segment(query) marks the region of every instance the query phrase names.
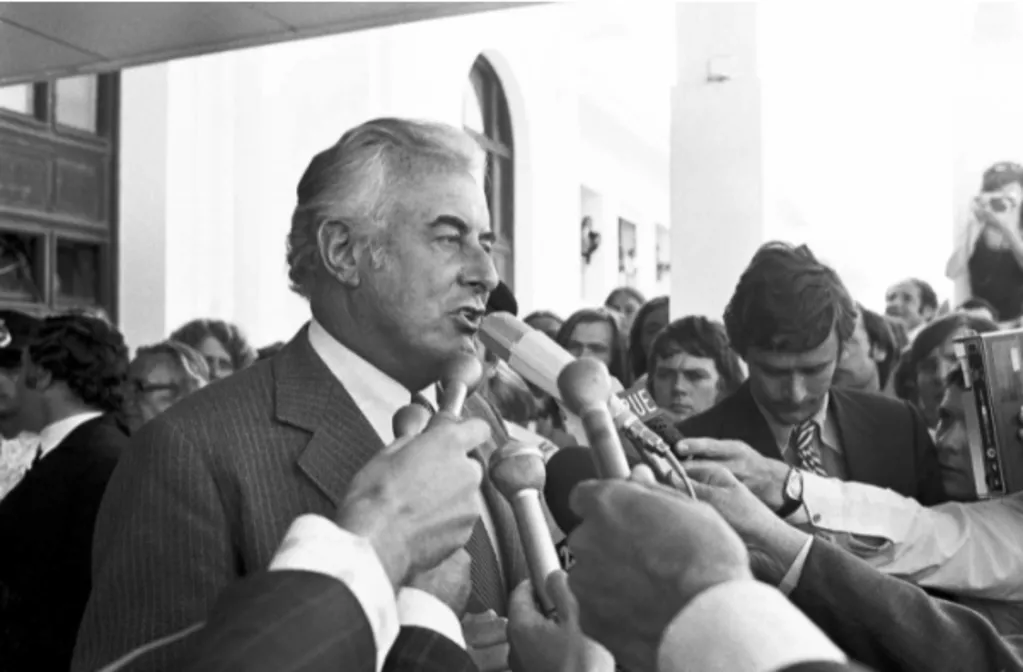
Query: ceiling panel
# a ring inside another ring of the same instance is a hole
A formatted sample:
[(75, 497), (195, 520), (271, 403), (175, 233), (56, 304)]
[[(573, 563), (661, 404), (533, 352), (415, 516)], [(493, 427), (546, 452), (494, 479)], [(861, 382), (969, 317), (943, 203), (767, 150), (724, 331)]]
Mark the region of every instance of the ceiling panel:
[(0, 3), (0, 85), (87, 72), (97, 72), (225, 50), (440, 17), (535, 4), (510, 2), (334, 3), (50, 3), (26, 2), (22, 3)]
[(0, 72), (13, 72), (30, 71), (40, 62), (60, 68), (75, 68), (94, 61), (95, 56), (39, 36), (15, 26), (0, 23)]

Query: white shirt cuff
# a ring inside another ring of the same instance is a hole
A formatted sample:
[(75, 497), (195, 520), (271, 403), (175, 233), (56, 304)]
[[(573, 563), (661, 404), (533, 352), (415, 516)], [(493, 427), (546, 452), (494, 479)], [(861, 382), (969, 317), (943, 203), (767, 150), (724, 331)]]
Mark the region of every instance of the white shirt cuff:
[(377, 652), (377, 671), (382, 670), (388, 653), (397, 638), (399, 627), (398, 611), (393, 587), (379, 558), (369, 541), (346, 531), (322, 516), (307, 514), (299, 517), (293, 522), (269, 567), (270, 571), (287, 570), (301, 570), (323, 574), (334, 578), (345, 584), (360, 604), (372, 630)]
[(845, 532), (860, 536), (866, 544), (876, 545), (879, 552), (888, 542), (905, 538), (916, 513), (922, 507), (916, 501), (902, 496), (890, 490), (871, 485), (854, 482), (847, 482), (810, 473), (803, 473), (803, 513), (797, 511), (788, 521), (794, 523), (806, 522), (817, 529), (838, 532)]
[(785, 596), (789, 596), (797, 586), (802, 575), (805, 563), (814, 541), (814, 537), (810, 536), (805, 543), (797, 556), (783, 578), (778, 587), (779, 591)]
[(432, 630), (447, 638), (465, 650), (466, 644), (461, 625), (457, 617), (449, 607), (433, 595), (420, 589), (409, 587), (403, 587), (399, 590), (397, 601), (398, 616), (401, 626), (419, 627)]
[(776, 589), (753, 580), (739, 580), (718, 585), (699, 595), (675, 617), (664, 632), (658, 653), (658, 671), (664, 672), (774, 672), (796, 664), (813, 661), (846, 662), (845, 656), (833, 643)]

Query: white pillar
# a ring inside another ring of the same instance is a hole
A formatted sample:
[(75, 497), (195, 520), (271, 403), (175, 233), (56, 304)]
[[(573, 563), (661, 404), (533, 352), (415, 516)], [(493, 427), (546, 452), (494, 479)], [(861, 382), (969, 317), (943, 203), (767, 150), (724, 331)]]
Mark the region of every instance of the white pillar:
[(169, 84), (167, 65), (160, 64), (124, 70), (121, 75), (121, 108), (120, 112), (118, 264), (119, 268), (118, 323), (127, 343), (132, 349), (162, 340), (166, 335), (167, 283), (167, 245), (168, 105)]
[(676, 4), (677, 81), (672, 97), (670, 184), (671, 192), (671, 317), (700, 313), (719, 320), (739, 276), (764, 238), (760, 83), (757, 76), (757, 6), (753, 3), (686, 3)]

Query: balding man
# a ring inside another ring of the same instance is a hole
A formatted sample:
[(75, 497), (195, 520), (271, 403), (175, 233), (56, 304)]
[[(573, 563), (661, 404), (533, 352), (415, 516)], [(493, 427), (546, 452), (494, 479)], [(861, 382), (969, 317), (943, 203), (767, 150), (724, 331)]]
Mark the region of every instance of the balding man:
[[(350, 130), (335, 145), (315, 156), (300, 182), (286, 252), (292, 288), (310, 302), (312, 319), (277, 355), (190, 396), (142, 428), (112, 482), (98, 520), (93, 593), (79, 637), (74, 670), (90, 671), (142, 644), (204, 619), (221, 591), (234, 580), (266, 568), (290, 521), (305, 513), (332, 516), (345, 499), (354, 474), (393, 439), (392, 415), (413, 399), (435, 407), (435, 385), (454, 356), (476, 352), (477, 335), (489, 296), (500, 283), (491, 254), (494, 239), (482, 181), (484, 154), (476, 142), (462, 130), (440, 124), (380, 118)], [(507, 668), (503, 615), (511, 589), (526, 572), (510, 509), (486, 480), (480, 492), (481, 516), (466, 547), (472, 557), (472, 587), (464, 636), (471, 653), (483, 671)], [(397, 605), (407, 623), (436, 625), (455, 618), (450, 609), (423, 591), (402, 591)], [(486, 418), (497, 444), (507, 436), (499, 417), (475, 396), (466, 403), (467, 414)], [(175, 657), (171, 649), (144, 669), (173, 669)], [(484, 459), (494, 444), (487, 442), (479, 451)]]

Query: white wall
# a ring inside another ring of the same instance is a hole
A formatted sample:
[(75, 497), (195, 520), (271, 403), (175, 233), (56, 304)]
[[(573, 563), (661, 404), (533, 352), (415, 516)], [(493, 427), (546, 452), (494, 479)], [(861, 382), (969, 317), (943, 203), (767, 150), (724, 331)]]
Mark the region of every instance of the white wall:
[[(600, 100), (590, 95), (581, 98), (579, 124), (582, 136), (580, 176), (586, 189), (599, 196), (600, 208), (594, 218), (603, 240), (586, 272), (582, 298), (583, 306), (601, 305), (609, 292), (618, 285), (618, 218), (624, 218), (637, 225), (637, 289), (649, 297), (668, 292), (667, 283), (656, 280), (656, 225), (668, 225), (668, 165), (669, 153), (665, 145), (656, 146), (603, 109)], [(669, 102), (666, 88), (661, 105), (667, 106)]]
[[(672, 240), (671, 313), (673, 318), (696, 313), (719, 320), (738, 279), (756, 248), (763, 242), (761, 98), (757, 67), (756, 41), (758, 6), (751, 3), (681, 3), (677, 5), (677, 83), (672, 96), (671, 155), (671, 228)], [(708, 62), (724, 54), (730, 58), (719, 65), (730, 80), (718, 83), (707, 81)]]
[[(335, 141), (344, 130), (374, 116), (391, 115), (432, 118), (460, 125), (463, 83), (476, 56), (484, 52), (500, 75), (509, 98), (516, 143), (516, 290), (523, 312), (543, 308), (567, 314), (581, 305), (582, 275), (579, 247), (580, 195), (583, 163), (601, 166), (586, 173), (641, 223), (667, 222), (663, 192), (647, 150), (616, 146), (599, 150), (583, 146), (577, 76), (579, 45), (573, 30), (579, 6), (570, 3), (486, 13), (184, 60), (126, 72), (123, 86), (122, 225), (122, 317), (131, 344), (158, 339), (175, 326), (196, 316), (214, 316), (237, 321), (257, 344), (290, 337), (308, 315), (305, 304), (287, 289), (284, 252), (297, 181), (312, 155)], [(612, 254), (614, 274), (597, 280), (599, 300), (617, 276), (616, 236), (605, 231), (601, 254)], [(147, 165), (153, 162), (166, 163), (166, 178)], [(157, 255), (165, 266), (163, 273), (148, 262)], [(655, 242), (650, 229), (649, 252), (651, 268)], [(152, 109), (167, 100), (163, 114)]]

